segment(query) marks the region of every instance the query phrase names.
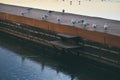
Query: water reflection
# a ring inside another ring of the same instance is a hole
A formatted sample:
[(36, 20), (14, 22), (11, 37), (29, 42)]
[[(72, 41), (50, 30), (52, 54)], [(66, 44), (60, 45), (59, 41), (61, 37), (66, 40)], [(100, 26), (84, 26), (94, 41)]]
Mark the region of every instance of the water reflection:
[(0, 80), (43, 80), (47, 79), (52, 80), (70, 80), (70, 76), (66, 74), (62, 73), (64, 72), (56, 73), (56, 70), (51, 68), (51, 67), (48, 66), (43, 63), (40, 62), (40, 63), (34, 61), (28, 58), (24, 58), (26, 59), (23, 61), (23, 57), (22, 57), (19, 55), (15, 54), (15, 53), (3, 48), (0, 48), (0, 54), (1, 52), (0, 61), (0, 67), (1, 65), (0, 69), (1, 73), (0, 71)]
[[(0, 33), (0, 71), (0, 80), (120, 80), (119, 73), (120, 72), (111, 71), (107, 69), (103, 68), (99, 68), (99, 67), (90, 63), (84, 62), (82, 60), (78, 62), (78, 61), (75, 60), (75, 63), (72, 59), (71, 61), (71, 58), (74, 59), (73, 57), (69, 58), (66, 58), (66, 56), (62, 56), (62, 58), (57, 56), (52, 55), (52, 56), (48, 53), (53, 54), (52, 52), (44, 50), (41, 46), (37, 47), (38, 45), (34, 43), (29, 43), (29, 41), (24, 41), (21, 39), (13, 37), (8, 36), (5, 34)], [(48, 55), (45, 55), (46, 54)]]

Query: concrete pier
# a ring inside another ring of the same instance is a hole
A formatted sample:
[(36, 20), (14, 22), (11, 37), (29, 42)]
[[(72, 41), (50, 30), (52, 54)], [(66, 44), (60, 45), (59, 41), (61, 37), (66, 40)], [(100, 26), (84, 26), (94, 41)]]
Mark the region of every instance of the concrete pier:
[[(15, 22), (22, 23), (33, 26), (47, 30), (49, 30), (60, 33), (65, 34), (77, 36), (79, 36), (83, 38), (97, 42), (114, 46), (116, 46), (120, 47), (120, 42), (119, 44), (120, 38), (120, 21), (111, 20), (100, 18), (84, 16), (71, 14), (65, 13), (63, 13), (45, 10), (34, 9), (26, 7), (14, 6), (10, 5), (0, 4), (0, 19), (1, 19), (9, 20)], [(107, 29), (107, 30), (103, 27), (108, 26)], [(59, 23), (58, 21), (58, 16), (60, 19)], [(95, 25), (97, 26), (93, 26), (93, 24)], [(44, 16), (44, 20), (43, 18)]]

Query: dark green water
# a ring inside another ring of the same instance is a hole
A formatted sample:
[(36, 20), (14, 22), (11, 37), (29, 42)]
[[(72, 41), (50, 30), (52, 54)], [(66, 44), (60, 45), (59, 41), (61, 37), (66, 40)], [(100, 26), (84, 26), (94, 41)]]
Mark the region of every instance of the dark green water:
[[(80, 61), (76, 60), (75, 61), (73, 56), (73, 58), (65, 58), (68, 56), (61, 56), (59, 57), (52, 53), (55, 52), (55, 50), (51, 50), (54, 52), (52, 52), (51, 53), (49, 49), (44, 49), (47, 47), (43, 47), (39, 46), (38, 48), (38, 45), (34, 43), (29, 43), (31, 42), (27, 41), (17, 38), (11, 36), (0, 32), (0, 80), (120, 80), (120, 74), (118, 70), (117, 69), (113, 69), (101, 68), (101, 67), (88, 62), (81, 59)], [(71, 60), (72, 59), (74, 60)]]

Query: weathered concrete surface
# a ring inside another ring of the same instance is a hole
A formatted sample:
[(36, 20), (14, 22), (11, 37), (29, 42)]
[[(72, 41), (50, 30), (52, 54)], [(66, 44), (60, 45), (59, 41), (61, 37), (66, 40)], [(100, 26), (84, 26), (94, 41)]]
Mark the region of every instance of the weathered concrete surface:
[[(95, 30), (100, 32), (104, 32), (104, 28), (103, 27), (105, 23), (108, 23), (109, 27), (108, 31), (107, 32), (107, 33), (115, 35), (120, 36), (120, 21), (111, 20), (98, 18), (85, 16), (71, 14), (67, 14), (55, 12), (53, 12), (50, 14), (49, 15), (48, 12), (49, 11), (34, 9), (30, 10), (30, 12), (27, 11), (28, 8), (22, 7), (12, 6), (1, 4), (0, 5), (0, 12), (3, 12), (17, 15), (22, 16), (21, 13), (25, 13), (24, 16), (27, 17), (39, 20), (41, 20), (42, 16), (45, 14), (48, 14), (48, 18), (47, 17), (47, 21), (55, 23), (58, 23), (57, 18), (58, 17), (62, 18), (61, 19), (60, 24), (68, 25), (73, 26), (73, 25), (71, 22), (72, 18), (73, 19), (77, 21), (82, 20), (80, 19), (84, 19), (91, 25), (88, 25), (87, 29), (90, 30)], [(83, 28), (84, 27), (80, 24), (78, 23), (77, 22), (74, 26), (79, 28)], [(92, 24), (94, 23), (98, 24), (98, 27), (95, 29), (92, 28)]]
[[(79, 15), (69, 14), (54, 12), (52, 12), (48, 14), (48, 11), (35, 9), (31, 9), (30, 11), (26, 10), (29, 8), (13, 6), (8, 5), (0, 4), (0, 9), (1, 15), (0, 13), (0, 18), (10, 20), (16, 22), (23, 23), (34, 26), (45, 29), (55, 31), (61, 33), (67, 34), (80, 36), (87, 39), (98, 42), (115, 46), (119, 46), (120, 48), (120, 21), (117, 21), (105, 19), (92, 17), (83, 16)], [(77, 23), (73, 25), (71, 22), (72, 19), (74, 19), (78, 21), (82, 19), (84, 19), (90, 24), (84, 29), (82, 24), (78, 23)], [(109, 27), (107, 31), (106, 33), (103, 27), (105, 23), (108, 23)], [(42, 16), (45, 14), (49, 15), (45, 21), (42, 20)], [(93, 22), (94, 23), (98, 24), (98, 26), (95, 30), (92, 26)], [(57, 20), (58, 15), (61, 19), (61, 20), (59, 23)], [(20, 14), (23, 13), (24, 13), (24, 15)], [(6, 13), (8, 14), (3, 14)], [(10, 15), (11, 14), (13, 15)]]

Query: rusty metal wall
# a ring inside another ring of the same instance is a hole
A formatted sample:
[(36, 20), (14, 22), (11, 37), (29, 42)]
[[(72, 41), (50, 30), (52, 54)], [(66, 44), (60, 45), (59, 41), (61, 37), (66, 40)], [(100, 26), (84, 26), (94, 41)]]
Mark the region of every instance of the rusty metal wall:
[(101, 43), (106, 44), (112, 45), (118, 47), (120, 47), (120, 36), (111, 35), (106, 33), (104, 33), (93, 31), (89, 31), (84, 29), (76, 28), (72, 26), (63, 25), (49, 22), (45, 21), (35, 20), (36, 19), (27, 18), (23, 16), (19, 16), (5, 13), (0, 12), (0, 19), (10, 20), (11, 21), (21, 23), (27, 24), (32, 26), (48, 30), (50, 30), (61, 33), (73, 35), (76, 35), (84, 38), (90, 40)]

